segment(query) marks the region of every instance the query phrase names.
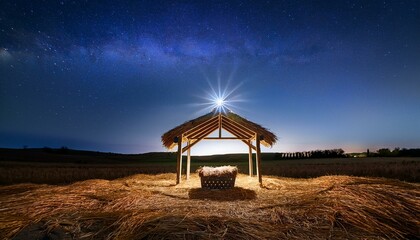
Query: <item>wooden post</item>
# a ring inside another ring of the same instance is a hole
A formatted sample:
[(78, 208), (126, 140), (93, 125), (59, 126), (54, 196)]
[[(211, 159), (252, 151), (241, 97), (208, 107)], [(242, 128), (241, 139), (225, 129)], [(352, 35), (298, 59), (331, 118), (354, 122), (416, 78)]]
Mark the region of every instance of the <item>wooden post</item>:
[[(183, 161), (182, 156), (183, 154), (182, 149), (181, 147), (180, 160), (180, 164), (179, 177), (179, 181), (181, 182), (182, 175), (182, 171), (183, 165), (182, 167), (183, 163), (182, 163)], [(182, 144), (182, 136), (181, 138), (181, 146)]]
[(178, 144), (177, 161), (177, 175), (176, 184), (179, 184), (181, 180), (182, 160), (182, 136), (178, 137)]
[(222, 129), (222, 124), (221, 111), (219, 114), (219, 138), (221, 138), (221, 137), (222, 131), (221, 133)]
[[(191, 148), (188, 148), (187, 153), (187, 166), (186, 179), (189, 180), (190, 176), (190, 170), (191, 164), (190, 166), (191, 158)], [(188, 140), (187, 145), (189, 146), (190, 144), (190, 140)]]
[(262, 180), (261, 167), (261, 157), (260, 140), (260, 135), (258, 134), (256, 134), (256, 149), (257, 147), (256, 154), (257, 168), (257, 172), (259, 183), (262, 184)]
[(253, 141), (249, 140), (249, 176), (252, 177), (253, 175), (253, 165), (252, 150), (251, 146), (252, 142)]

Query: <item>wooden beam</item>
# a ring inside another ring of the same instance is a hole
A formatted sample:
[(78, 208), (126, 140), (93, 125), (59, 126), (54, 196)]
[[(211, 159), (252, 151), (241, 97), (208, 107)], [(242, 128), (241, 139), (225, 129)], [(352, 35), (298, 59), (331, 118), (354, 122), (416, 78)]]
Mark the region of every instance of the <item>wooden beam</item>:
[(225, 125), (224, 128), (226, 131), (232, 134), (239, 139), (250, 140), (251, 140), (253, 139), (254, 138), (249, 136), (243, 135), (237, 132), (233, 129), (232, 129), (229, 127)]
[[(256, 147), (249, 143), (248, 142), (247, 140), (242, 140), (241, 138), (241, 141), (250, 147), (254, 150), (256, 151)], [(239, 136), (229, 129), (230, 128), (225, 126), (224, 128), (225, 130), (239, 138), (240, 138)], [(248, 140), (250, 140), (249, 138)]]
[(179, 137), (178, 138), (178, 144), (177, 161), (177, 175), (176, 184), (179, 184), (181, 180), (181, 170), (182, 154), (182, 136), (181, 136)]
[[(241, 140), (241, 141), (256, 151), (256, 147), (251, 144), (246, 140)], [(237, 135), (228, 128), (226, 128), (226, 125), (224, 129), (234, 135), (238, 137), (239, 138)], [(249, 138), (248, 140), (250, 140)]]
[(248, 127), (247, 127), (242, 124), (227, 117), (224, 118), (229, 122), (237, 125), (241, 127), (240, 128), (247, 132), (248, 133), (253, 135), (257, 133), (256, 132), (252, 130)]
[(190, 129), (184, 133), (183, 133), (186, 138), (187, 136), (187, 138), (192, 134), (193, 134), (198, 131), (202, 129), (204, 127), (217, 119), (217, 116), (215, 116), (211, 118), (202, 123), (201, 123), (193, 128), (191, 129)]
[(202, 140), (249, 140), (249, 138), (245, 138), (231, 137), (207, 137)]
[[(252, 149), (249, 145), (249, 176), (252, 177), (253, 175), (253, 162), (252, 153)], [(250, 140), (248, 141), (251, 146), (251, 141)]]
[(243, 142), (254, 150), (256, 151), (256, 147), (247, 141), (245, 140), (240, 140)]
[(184, 134), (188, 134), (193, 131), (194, 131), (198, 128), (202, 127), (202, 126), (207, 124), (207, 123), (216, 119), (217, 117), (218, 116), (214, 116), (212, 117), (207, 120), (205, 120), (205, 121), (190, 129), (185, 132)]
[(242, 130), (241, 126), (237, 125), (233, 122), (229, 122), (226, 117), (224, 119), (223, 117), (223, 121), (224, 125), (222, 126), (229, 126), (234, 129), (238, 132), (242, 134), (243, 135), (249, 136), (251, 137), (255, 136), (255, 133), (249, 133), (243, 129)]
[(250, 134), (250, 133), (247, 132), (242, 129), (241, 128), (240, 126), (235, 124), (236, 123), (232, 123), (225, 121), (224, 127), (228, 126), (235, 130), (237, 132), (244, 136), (248, 136), (246, 137), (251, 138), (256, 135), (255, 134), (255, 133)]
[(261, 164), (261, 155), (260, 140), (260, 136), (257, 132), (256, 137), (256, 149), (257, 147), (256, 154), (257, 168), (257, 172), (258, 178), (260, 185), (262, 185), (262, 181)]
[(230, 125), (225, 124), (224, 127), (225, 130), (229, 132), (235, 136), (239, 138), (244, 138), (248, 139), (252, 138), (252, 136), (248, 136), (240, 133), (238, 132), (234, 129), (229, 126)]
[(228, 118), (229, 117), (224, 117), (228, 122), (236, 124), (240, 126), (241, 126), (242, 129), (250, 134), (256, 134), (256, 132), (250, 129), (242, 124), (239, 123), (233, 120)]
[[(191, 160), (191, 148), (188, 148), (187, 153), (187, 166), (186, 179), (189, 180), (190, 176)], [(187, 145), (188, 147), (191, 144), (190, 140), (188, 140)]]
[(218, 122), (214, 120), (210, 122), (205, 125), (202, 126), (198, 129), (197, 129), (186, 136), (185, 136), (188, 140), (188, 138), (192, 139), (190, 138), (195, 138), (195, 136), (199, 135), (203, 132), (204, 132), (210, 127), (218, 124)]
[(206, 137), (211, 133), (215, 131), (218, 127), (217, 123), (213, 123), (215, 124), (209, 126), (204, 130), (198, 134), (196, 134), (189, 139), (200, 139), (200, 140)]
[[(221, 138), (215, 137), (200, 137), (202, 138), (197, 138), (191, 139), (189, 140), (194, 140), (196, 141), (192, 142), (190, 146), (184, 147), (182, 151), (184, 152), (186, 151), (194, 145), (195, 145), (196, 142), (203, 140), (240, 140), (246, 144), (248, 146), (255, 151), (256, 151), (256, 147), (251, 143), (247, 142), (251, 140), (247, 138), (235, 137), (236, 138), (225, 137)], [(231, 132), (227, 129), (225, 130), (234, 135), (236, 134), (232, 132)], [(206, 136), (215, 130), (215, 129), (206, 135)]]
[(204, 138), (210, 134), (217, 129), (217, 126), (212, 129), (209, 129), (208, 131), (203, 134), (202, 135), (202, 136), (194, 140), (197, 140), (191, 144), (190, 145), (183, 148), (182, 147), (182, 152), (184, 152), (191, 148), (196, 144), (202, 140)]
[(202, 134), (208, 131), (208, 129), (212, 129), (212, 128), (216, 127), (217, 130), (218, 124), (217, 120), (216, 122), (212, 123), (209, 124), (204, 127), (199, 131), (193, 134), (192, 134), (186, 138), (193, 139), (199, 138), (199, 136), (204, 135)]

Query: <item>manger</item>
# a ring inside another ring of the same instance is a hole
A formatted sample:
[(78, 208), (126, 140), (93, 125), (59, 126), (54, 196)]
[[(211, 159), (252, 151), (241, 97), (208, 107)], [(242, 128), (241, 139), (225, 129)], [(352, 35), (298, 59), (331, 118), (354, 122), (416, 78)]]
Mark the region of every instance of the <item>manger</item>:
[(198, 169), (197, 172), (199, 174), (201, 181), (201, 187), (208, 189), (230, 189), (234, 187), (237, 173), (239, 168), (231, 166), (211, 167), (207, 167), (205, 166)]
[[(191, 148), (202, 140), (237, 140), (241, 141), (249, 147), (249, 176), (254, 176), (253, 150), (256, 152), (256, 174), (261, 185), (262, 182), (261, 165), (261, 144), (267, 147), (272, 147), (278, 139), (276, 135), (260, 125), (250, 121), (230, 111), (219, 111), (215, 108), (213, 111), (197, 118), (184, 123), (176, 127), (162, 135), (162, 144), (168, 149), (172, 149), (177, 145), (177, 175), (176, 184), (181, 183), (182, 165), (182, 154), (187, 151), (187, 161), (186, 180), (190, 178)], [(222, 137), (222, 128), (234, 136), (235, 137)], [(218, 137), (207, 137), (215, 131), (218, 131)]]

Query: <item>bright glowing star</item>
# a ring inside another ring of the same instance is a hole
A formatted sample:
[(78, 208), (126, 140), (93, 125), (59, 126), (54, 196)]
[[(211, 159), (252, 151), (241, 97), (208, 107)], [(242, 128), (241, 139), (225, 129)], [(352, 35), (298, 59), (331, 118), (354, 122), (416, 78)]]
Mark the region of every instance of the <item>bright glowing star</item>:
[(236, 104), (247, 101), (243, 97), (243, 95), (238, 93), (238, 90), (241, 86), (243, 82), (240, 82), (232, 87), (228, 87), (232, 83), (233, 73), (231, 73), (229, 77), (224, 82), (224, 86), (222, 89), (222, 80), (220, 76), (217, 77), (217, 83), (216, 87), (214, 87), (207, 76), (206, 79), (210, 89), (204, 92), (206, 94), (198, 95), (197, 96), (205, 101), (201, 103), (192, 104), (200, 107), (199, 114), (208, 113), (208, 111), (215, 111), (221, 113), (233, 112), (237, 112), (237, 109), (242, 109)]
[(222, 107), (224, 103), (224, 100), (222, 98), (218, 98), (217, 100), (216, 98), (216, 104), (218, 107)]

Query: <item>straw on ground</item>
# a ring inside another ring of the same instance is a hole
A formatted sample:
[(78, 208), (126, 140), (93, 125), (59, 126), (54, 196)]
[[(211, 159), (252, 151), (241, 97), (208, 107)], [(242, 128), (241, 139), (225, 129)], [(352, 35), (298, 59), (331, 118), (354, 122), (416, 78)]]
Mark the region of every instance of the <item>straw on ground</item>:
[(161, 239), (183, 239), (187, 238), (210, 239), (324, 239), (329, 238), (340, 239), (395, 239), (414, 238), (420, 235), (419, 229), (420, 193), (419, 184), (403, 182), (396, 180), (340, 176), (328, 176), (311, 179), (293, 179), (274, 177), (264, 177), (264, 187), (260, 188), (256, 179), (242, 174), (238, 175), (235, 188), (230, 190), (206, 190), (200, 189), (199, 177), (195, 173), (189, 182), (183, 181), (180, 185), (174, 186), (175, 174), (146, 175), (142, 174), (112, 181), (104, 180), (90, 180), (64, 186), (21, 184), (0, 187), (0, 239), (24, 239), (25, 237), (40, 238), (50, 235), (63, 239), (136, 239), (142, 238)]

